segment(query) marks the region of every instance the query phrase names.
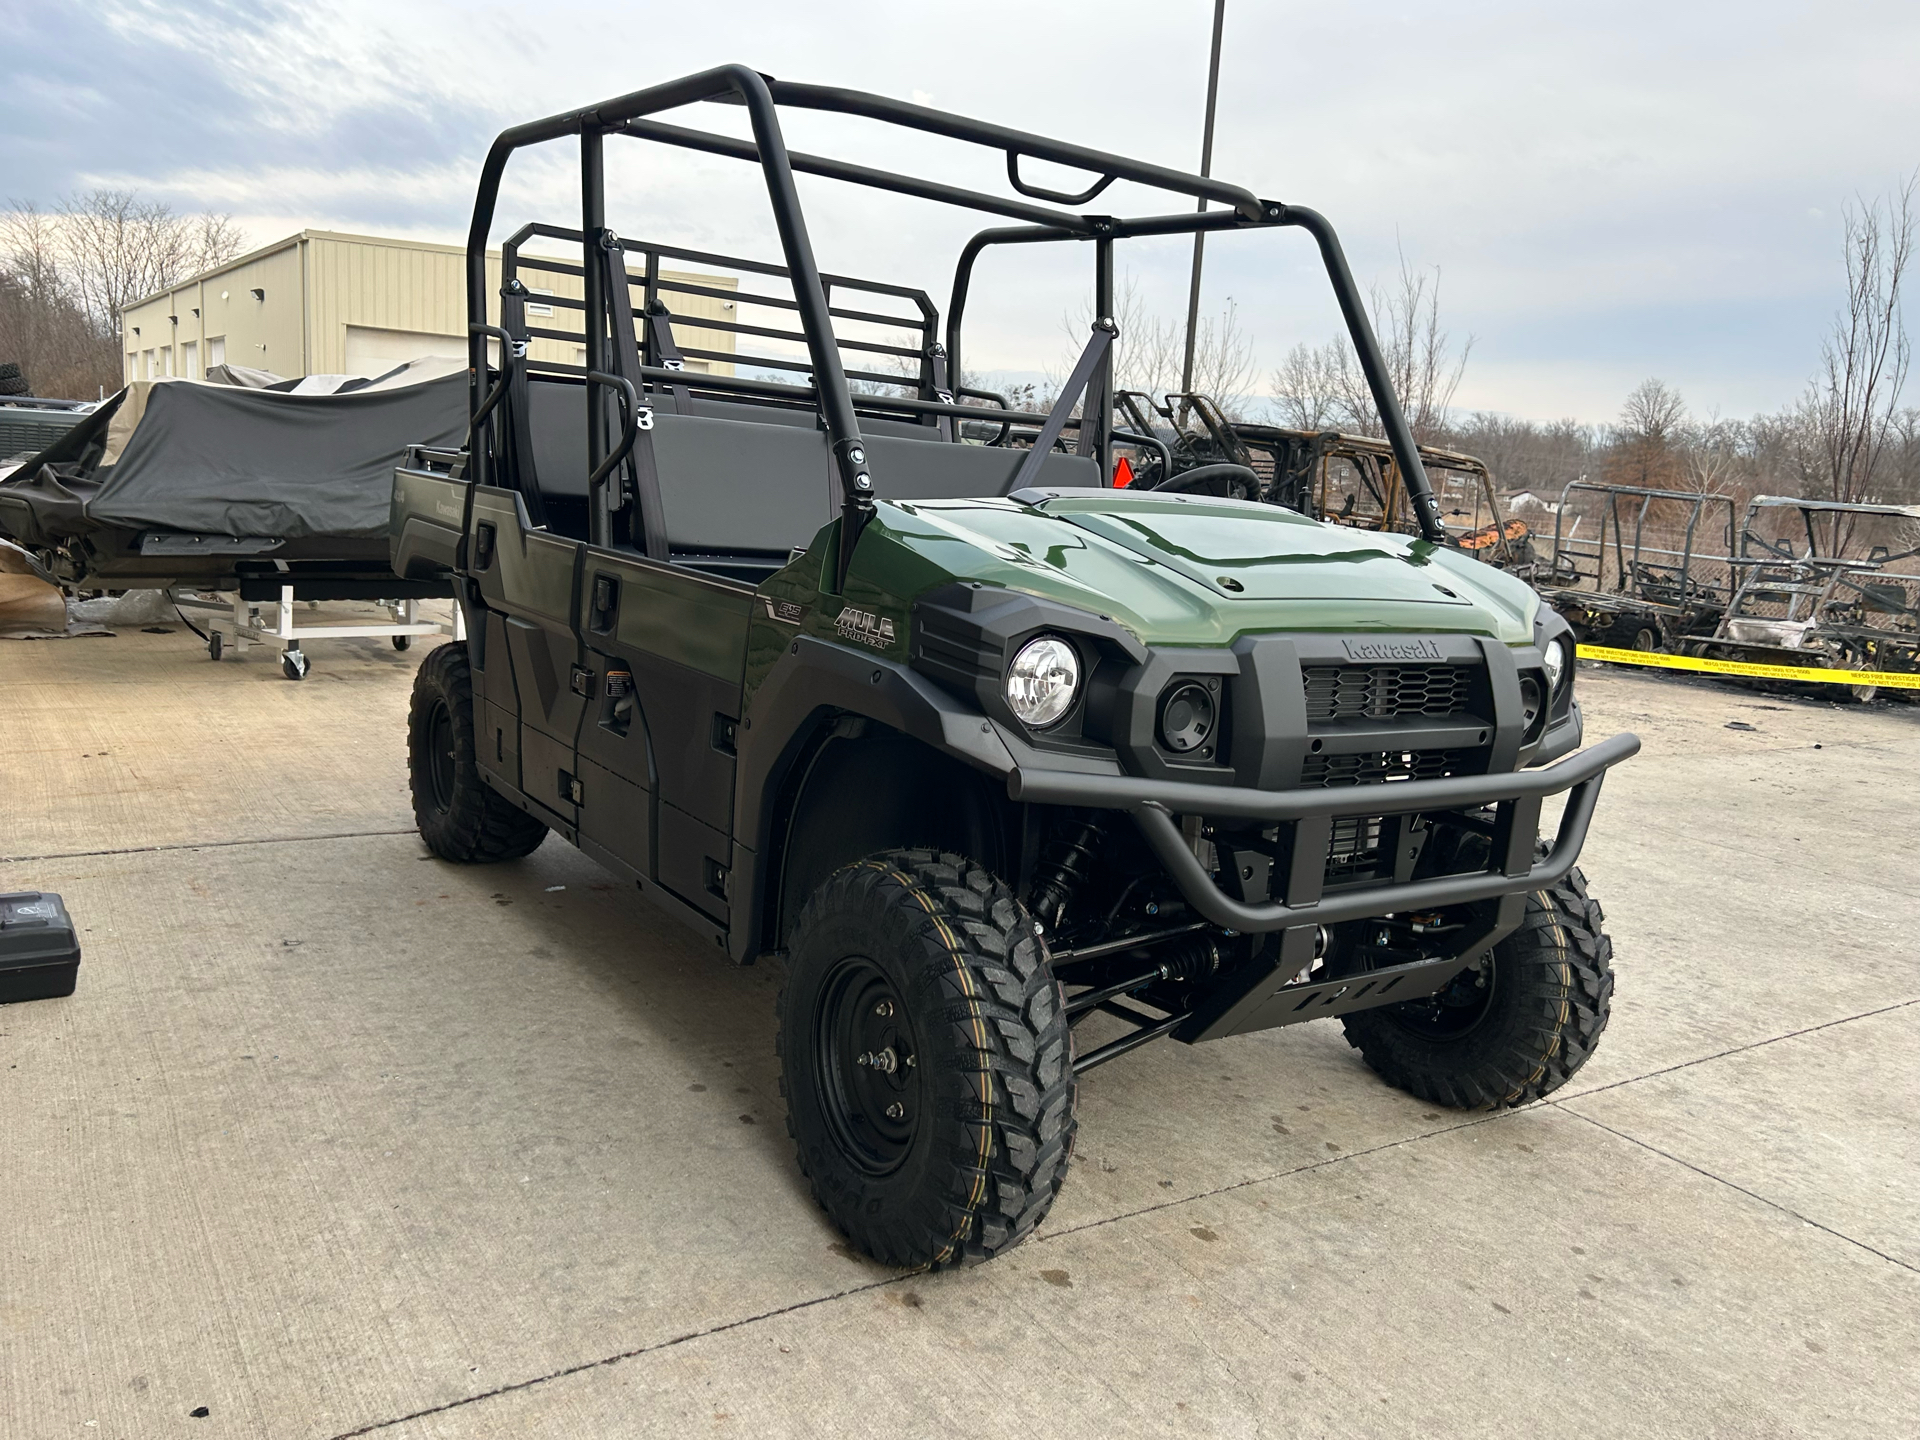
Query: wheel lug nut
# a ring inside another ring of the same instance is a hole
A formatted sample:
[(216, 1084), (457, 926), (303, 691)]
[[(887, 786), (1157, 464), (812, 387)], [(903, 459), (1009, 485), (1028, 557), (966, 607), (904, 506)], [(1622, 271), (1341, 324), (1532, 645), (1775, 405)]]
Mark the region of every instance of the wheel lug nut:
[(874, 1013), (881, 1018), (887, 1018), (893, 1016), (894, 1008), (892, 1002), (888, 1000), (881, 1000), (876, 1004)]
[(904, 1107), (901, 1103), (896, 1101), (887, 1106), (885, 1113), (887, 1117), (896, 1120), (903, 1118), (904, 1114)]

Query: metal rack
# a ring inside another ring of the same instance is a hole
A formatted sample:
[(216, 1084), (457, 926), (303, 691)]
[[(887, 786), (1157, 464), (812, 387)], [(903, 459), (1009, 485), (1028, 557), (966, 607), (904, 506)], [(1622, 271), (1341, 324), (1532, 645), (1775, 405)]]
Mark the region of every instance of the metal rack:
[[(303, 680), (312, 667), (302, 642), (319, 639), (387, 637), (396, 650), (407, 650), (415, 636), (446, 635), (459, 642), (466, 638), (463, 613), (454, 603), (450, 622), (422, 619), (419, 608), (421, 597), (387, 598), (330, 596), (334, 599), (365, 598), (389, 611), (391, 623), (297, 625), (294, 619), (299, 598), (292, 582), (274, 587), (250, 584), (236, 591), (174, 593), (172, 601), (183, 613), (190, 608), (211, 615), (205, 637), (209, 658), (220, 661), (230, 645), (235, 653), (244, 654), (249, 644), (275, 642), (282, 644), (281, 667), (287, 679)], [(274, 607), (271, 624), (262, 617), (262, 606)], [(396, 588), (408, 588), (404, 582), (396, 582)]]

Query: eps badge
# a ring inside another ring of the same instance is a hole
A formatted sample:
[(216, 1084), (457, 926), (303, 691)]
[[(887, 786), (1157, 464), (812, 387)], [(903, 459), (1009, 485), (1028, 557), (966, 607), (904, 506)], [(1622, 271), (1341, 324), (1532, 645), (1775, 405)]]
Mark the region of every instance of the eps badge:
[(880, 650), (891, 648), (897, 636), (892, 619), (848, 605), (842, 610), (836, 620), (836, 630), (841, 637)]

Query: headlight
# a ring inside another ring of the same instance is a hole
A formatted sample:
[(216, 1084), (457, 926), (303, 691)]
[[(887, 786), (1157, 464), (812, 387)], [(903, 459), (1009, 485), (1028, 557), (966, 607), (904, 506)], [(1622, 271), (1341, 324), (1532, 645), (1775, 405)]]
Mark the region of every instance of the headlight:
[(1016, 653), (1006, 678), (1005, 693), (1009, 706), (1022, 724), (1041, 729), (1059, 721), (1073, 705), (1079, 680), (1078, 654), (1070, 643), (1056, 637), (1043, 636), (1028, 642)]
[(1570, 657), (1570, 644), (1565, 638), (1557, 638), (1546, 646), (1544, 653), (1544, 663), (1551, 693), (1557, 694), (1561, 687), (1563, 676), (1568, 672)]

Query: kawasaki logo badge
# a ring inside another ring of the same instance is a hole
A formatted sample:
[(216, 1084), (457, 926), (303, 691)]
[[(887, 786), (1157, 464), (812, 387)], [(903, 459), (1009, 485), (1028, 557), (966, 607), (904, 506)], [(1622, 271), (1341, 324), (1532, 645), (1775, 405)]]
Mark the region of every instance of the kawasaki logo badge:
[(847, 606), (840, 613), (836, 621), (836, 630), (841, 637), (881, 650), (891, 648), (896, 638), (894, 623), (888, 618)]
[(1348, 659), (1354, 661), (1441, 661), (1444, 657), (1439, 645), (1429, 640), (1416, 639), (1408, 641), (1367, 641), (1343, 640), (1342, 645)]

